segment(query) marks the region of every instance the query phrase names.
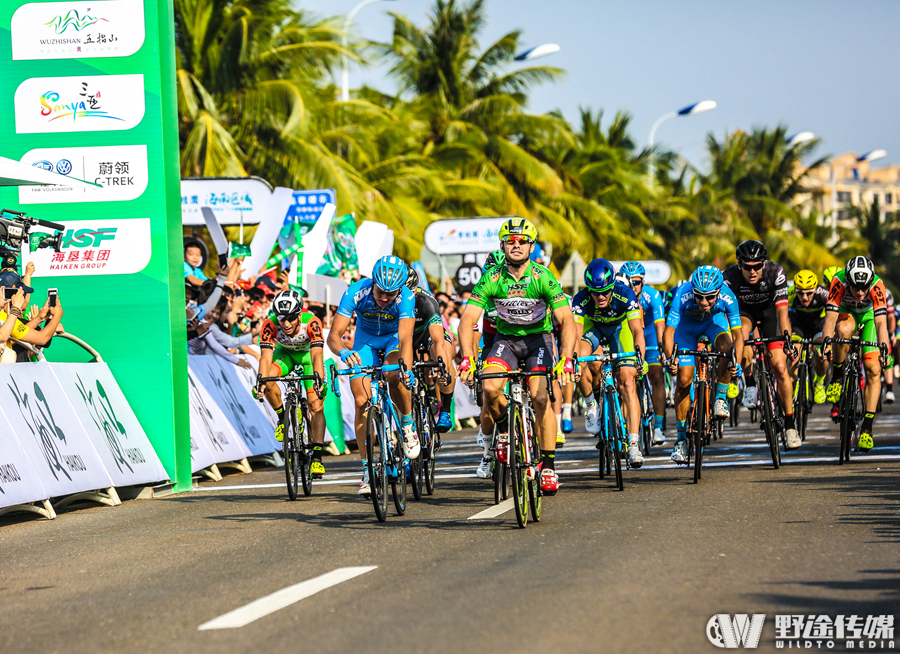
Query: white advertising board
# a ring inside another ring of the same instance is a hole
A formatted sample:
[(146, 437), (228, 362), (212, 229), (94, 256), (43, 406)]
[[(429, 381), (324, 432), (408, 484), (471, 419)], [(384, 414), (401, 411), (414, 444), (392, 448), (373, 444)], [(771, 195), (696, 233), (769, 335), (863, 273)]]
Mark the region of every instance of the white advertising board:
[(48, 499), (49, 496), (42, 486), (33, 465), (21, 445), (18, 441), (11, 425), (0, 408), (0, 508)]
[(65, 394), (91, 440), (116, 487), (166, 481), (168, 477), (145, 433), (106, 364), (102, 363), (51, 363), (51, 367)]
[[(664, 261), (654, 260), (640, 262), (646, 269), (645, 283), (652, 285), (665, 284), (671, 277), (671, 269), (668, 263)], [(617, 272), (626, 261), (610, 261)]]
[(25, 451), (28, 455), (45, 490), (52, 497), (112, 487), (113, 483), (89, 437), (66, 397), (49, 364), (20, 365), (13, 364), (0, 366), (0, 405)]
[(458, 254), (490, 252), (499, 248), (499, 229), (510, 217), (500, 217), (498, 218), (477, 218), (441, 220), (433, 222), (425, 229), (425, 246), (435, 254)]
[(192, 468), (193, 473), (217, 462), (239, 461), (251, 454), (204, 387), (190, 366), (189, 368), (189, 398)]
[[(260, 223), (265, 215), (272, 193), (271, 187), (262, 179), (255, 177), (245, 178), (219, 178), (181, 179), (182, 223), (187, 226), (204, 226), (206, 223), (201, 212), (204, 206), (212, 210), (219, 225), (255, 225)], [(283, 221), (286, 207), (278, 219)]]

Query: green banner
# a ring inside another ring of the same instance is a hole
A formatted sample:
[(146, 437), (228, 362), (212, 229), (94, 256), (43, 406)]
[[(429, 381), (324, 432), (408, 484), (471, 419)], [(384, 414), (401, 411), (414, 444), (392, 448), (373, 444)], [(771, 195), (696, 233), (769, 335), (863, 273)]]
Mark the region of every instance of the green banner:
[[(178, 490), (190, 489), (191, 473), (181, 226), (179, 152), (175, 79), (173, 0), (100, 0), (89, 2), (24, 2), (5, 0), (0, 5), (0, 88), (7, 99), (7, 110), (0, 112), (0, 156), (97, 184), (101, 187), (35, 186), (1, 189), (0, 206), (65, 225), (61, 252), (25, 247), (22, 255), (35, 263), (33, 302), (43, 304), (48, 287), (58, 288), (65, 329), (91, 343), (108, 363)], [(53, 361), (86, 361), (86, 352), (56, 338), (47, 354)]]
[(359, 268), (355, 242), (356, 226), (352, 213), (332, 219), (326, 252), (320, 265), (316, 272), (323, 275), (337, 276), (343, 268), (352, 272)]

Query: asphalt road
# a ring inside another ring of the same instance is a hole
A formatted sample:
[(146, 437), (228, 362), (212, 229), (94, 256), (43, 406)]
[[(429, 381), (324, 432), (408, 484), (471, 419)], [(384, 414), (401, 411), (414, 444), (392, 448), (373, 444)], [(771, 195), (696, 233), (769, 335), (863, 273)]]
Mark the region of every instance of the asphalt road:
[[(360, 472), (357, 457), (326, 458), (328, 483), (317, 484), (312, 497), (288, 502), (281, 469), (266, 469), (201, 484), (198, 491), (160, 499), (68, 511), (52, 522), (28, 517), (0, 517), (0, 654), (18, 653), (359, 652), (417, 651), (566, 652), (713, 652), (705, 627), (713, 614), (766, 613), (760, 650), (775, 650), (774, 614), (900, 614), (900, 407), (892, 405), (876, 420), (876, 449), (844, 466), (836, 465), (837, 435), (821, 406), (814, 412), (810, 436), (801, 449), (785, 455), (781, 470), (773, 470), (761, 432), (750, 425), (731, 430), (709, 449), (702, 482), (694, 486), (689, 471), (668, 461), (671, 442), (638, 471), (627, 471), (624, 493), (597, 478), (594, 442), (583, 433), (573, 433), (557, 459), (563, 485), (557, 497), (545, 499), (543, 521), (517, 530), (512, 512), (479, 521), (468, 518), (493, 506), (492, 483), (473, 478), (479, 455), (472, 432), (453, 433), (441, 453), (436, 493), (419, 504), (411, 499), (406, 516), (376, 523), (371, 503), (355, 496)], [(276, 598), (264, 601), (259, 618), (241, 627), (201, 630), (200, 626), (264, 597), (340, 568), (378, 566), (299, 601), (306, 587), (285, 591), (287, 607), (271, 612)]]

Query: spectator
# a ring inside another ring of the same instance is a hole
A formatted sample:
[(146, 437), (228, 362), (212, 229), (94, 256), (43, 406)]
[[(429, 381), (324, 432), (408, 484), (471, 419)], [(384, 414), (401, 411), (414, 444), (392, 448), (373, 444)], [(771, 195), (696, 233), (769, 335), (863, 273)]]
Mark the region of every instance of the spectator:
[(200, 286), (208, 279), (202, 271), (207, 257), (204, 256), (205, 246), (199, 239), (192, 237), (187, 237), (184, 243), (184, 273), (186, 282), (196, 286)]
[(6, 351), (11, 351), (8, 340), (12, 337), (20, 338), (24, 326), (19, 319), (22, 315), (22, 311), (26, 304), (26, 297), (23, 289), (19, 288), (11, 299), (5, 301), (5, 287), (0, 287), (0, 320), (2, 324), (0, 328), (0, 362), (4, 363), (15, 361), (15, 353), (12, 354), (11, 361), (7, 361)]
[(247, 354), (259, 360), (259, 353), (251, 347), (253, 343), (254, 336), (259, 333), (259, 326), (249, 332), (233, 336), (231, 327), (237, 320), (244, 300), (243, 296), (236, 298), (230, 305), (227, 299), (223, 297), (215, 308), (207, 314), (207, 319), (210, 323), (210, 332), (213, 338), (227, 350), (239, 349), (241, 353)]
[[(23, 316), (22, 311), (27, 304), (29, 297), (35, 290), (23, 283), (21, 278), (17, 273), (10, 271), (0, 273), (0, 286), (8, 288), (18, 288), (24, 293), (23, 302), (20, 306), (13, 303), (9, 308), (16, 321), (12, 331), (12, 336), (25, 343), (42, 347), (47, 345), (58, 330), (62, 331), (60, 323), (63, 313), (61, 302), (57, 296), (55, 307), (51, 307), (49, 297), (43, 307), (36, 316), (26, 323), (22, 320)], [(27, 353), (24, 349), (19, 351), (18, 357), (11, 357), (8, 351), (4, 350), (2, 357), (2, 363), (9, 363), (15, 360), (28, 361)], [(0, 311), (0, 320), (7, 320), (8, 314), (4, 311)], [(7, 343), (8, 350), (13, 347), (11, 343)]]
[(193, 319), (189, 310), (187, 316), (187, 329), (189, 354), (200, 355), (208, 353), (216, 355), (240, 367), (253, 370), (252, 364), (231, 353), (217, 341), (213, 337), (210, 330), (212, 325), (209, 321)]

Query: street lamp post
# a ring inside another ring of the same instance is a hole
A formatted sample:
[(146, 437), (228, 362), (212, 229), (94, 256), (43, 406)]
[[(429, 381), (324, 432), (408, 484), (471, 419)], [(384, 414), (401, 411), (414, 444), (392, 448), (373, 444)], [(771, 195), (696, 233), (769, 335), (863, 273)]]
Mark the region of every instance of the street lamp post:
[(660, 117), (653, 125), (649, 134), (648, 145), (650, 152), (650, 162), (649, 166), (650, 178), (650, 184), (653, 185), (654, 175), (654, 158), (652, 150), (654, 143), (654, 137), (657, 130), (662, 123), (671, 118), (697, 114), (716, 108), (717, 102), (710, 100), (706, 100), (688, 106), (676, 111), (667, 113)]
[[(348, 35), (353, 19), (360, 10), (369, 5), (382, 1), (392, 1), (390, 0), (363, 0), (352, 9), (345, 20), (342, 38), (342, 44), (345, 52), (348, 46)], [(349, 72), (348, 68), (349, 62), (348, 58), (345, 53), (342, 58), (342, 91), (341, 98), (343, 102), (349, 101)]]
[[(838, 173), (851, 164), (847, 163), (837, 167), (836, 168), (832, 162), (831, 166), (832, 172), (831, 185), (832, 209), (832, 239), (836, 241), (837, 217), (837, 205), (836, 184)], [(887, 153), (885, 149), (876, 149), (857, 157), (852, 163), (871, 162), (886, 157)]]
[(791, 146), (798, 145), (805, 142), (811, 141), (815, 139), (815, 134), (809, 131), (804, 131), (798, 133), (791, 136), (786, 139), (787, 145)]

